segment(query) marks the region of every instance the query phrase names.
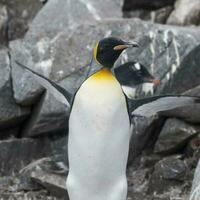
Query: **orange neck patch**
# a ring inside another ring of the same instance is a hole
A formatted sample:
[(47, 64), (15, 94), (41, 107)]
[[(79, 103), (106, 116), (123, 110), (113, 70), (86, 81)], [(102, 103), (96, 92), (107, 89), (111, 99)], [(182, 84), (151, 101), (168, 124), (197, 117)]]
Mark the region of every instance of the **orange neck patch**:
[(96, 80), (115, 80), (115, 77), (114, 76), (109, 69), (105, 68), (103, 68), (91, 76), (91, 79)]

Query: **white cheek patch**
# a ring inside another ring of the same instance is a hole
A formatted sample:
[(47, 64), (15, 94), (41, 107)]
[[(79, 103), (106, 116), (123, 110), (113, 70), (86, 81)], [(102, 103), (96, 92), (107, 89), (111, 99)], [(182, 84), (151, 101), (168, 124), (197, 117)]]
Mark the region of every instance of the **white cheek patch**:
[(141, 65), (139, 63), (135, 63), (134, 65), (137, 70), (140, 70), (141, 69)]

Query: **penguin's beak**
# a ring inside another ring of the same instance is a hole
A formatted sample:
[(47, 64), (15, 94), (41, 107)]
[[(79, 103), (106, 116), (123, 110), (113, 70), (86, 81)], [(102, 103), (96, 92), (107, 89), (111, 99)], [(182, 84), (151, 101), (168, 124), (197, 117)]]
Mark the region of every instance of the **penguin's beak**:
[(158, 79), (151, 79), (150, 82), (157, 86), (159, 86), (161, 83), (162, 82)]
[(139, 47), (138, 43), (136, 42), (124, 42), (124, 44), (122, 44), (118, 45), (113, 48), (115, 51), (122, 50), (124, 50), (128, 48)]
[(143, 80), (144, 84), (145, 82), (148, 83), (152, 83), (157, 86), (158, 86), (162, 83), (161, 82), (160, 80), (155, 78), (151, 75), (148, 77), (144, 77)]

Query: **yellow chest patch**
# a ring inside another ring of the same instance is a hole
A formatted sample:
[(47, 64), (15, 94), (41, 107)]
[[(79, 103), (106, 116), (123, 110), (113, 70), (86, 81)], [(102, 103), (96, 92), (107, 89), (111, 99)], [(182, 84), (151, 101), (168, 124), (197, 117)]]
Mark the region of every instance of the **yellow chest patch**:
[(109, 69), (104, 68), (102, 69), (96, 73), (92, 75), (89, 79), (90, 80), (95, 81), (99, 81), (103, 80), (106, 81), (104, 80), (109, 81), (116, 81), (116, 79)]

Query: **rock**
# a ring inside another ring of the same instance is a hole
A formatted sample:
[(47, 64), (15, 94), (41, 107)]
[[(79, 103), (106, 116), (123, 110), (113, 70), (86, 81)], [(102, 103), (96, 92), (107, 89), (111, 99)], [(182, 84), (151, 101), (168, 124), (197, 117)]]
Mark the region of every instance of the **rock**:
[(169, 16), (173, 9), (172, 5), (155, 10), (151, 10), (145, 9), (147, 10), (142, 9), (130, 11), (124, 11), (123, 13), (123, 17), (128, 18), (139, 18), (143, 20), (152, 21), (152, 22), (165, 24)]
[(134, 200), (138, 198), (138, 200), (141, 199), (145, 199), (143, 198), (147, 197), (148, 183), (148, 178), (147, 178), (149, 173), (149, 169), (142, 169), (134, 170), (130, 168), (127, 170), (128, 184), (128, 196), (133, 196), (134, 198)]
[[(47, 189), (51, 194), (61, 198), (64, 199), (68, 199), (66, 198), (68, 194), (66, 188), (66, 179), (68, 171), (68, 169), (65, 165), (62, 160), (62, 157), (56, 156), (58, 157), (49, 157), (43, 158), (34, 162), (30, 164), (20, 171), (21, 190), (22, 189), (27, 189), (27, 185), (30, 189), (31, 186), (32, 188), (36, 185), (37, 187), (41, 187), (41, 186)], [(18, 191), (19, 189), (19, 183), (18, 185)]]
[(190, 200), (194, 200), (199, 198), (200, 194), (200, 186), (199, 188), (200, 184), (200, 172), (199, 174), (200, 170), (200, 159), (199, 161), (194, 174), (194, 178), (193, 180), (192, 187), (190, 195)]
[(13, 174), (15, 173), (28, 164), (32, 161), (39, 158), (49, 155), (52, 153), (48, 140), (43, 139), (39, 138), (41, 139), (12, 139), (1, 141), (0, 142), (0, 151), (2, 152), (0, 156), (0, 161), (1, 159), (0, 166), (0, 175), (3, 176)]
[(66, 177), (61, 177), (63, 176), (47, 173), (40, 171), (41, 172), (37, 171), (39, 172), (33, 172), (31, 176), (32, 179), (40, 184), (44, 187), (52, 194), (61, 198), (68, 200), (68, 195), (66, 187)]
[(150, 1), (146, 0), (125, 0), (124, 3), (123, 7), (123, 11), (127, 11), (139, 9), (143, 9), (154, 10), (160, 8), (165, 7), (169, 5), (173, 5), (175, 1), (176, 0), (154, 0)]
[(7, 46), (8, 44), (8, 14), (6, 6), (4, 6), (0, 4), (0, 41), (1, 45), (0, 46)]
[(131, 123), (133, 128), (132, 129), (132, 135), (130, 140), (129, 153), (129, 165), (133, 163), (136, 157), (137, 157), (141, 154), (143, 150), (147, 150), (149, 153), (152, 152), (153, 146), (156, 141), (157, 138), (164, 123), (164, 118), (156, 116), (149, 117), (149, 118), (137, 116), (134, 116), (132, 119)]
[[(42, 199), (55, 200), (55, 199), (55, 197), (49, 195), (48, 191), (47, 191), (43, 189), (44, 190), (36, 191), (30, 191), (26, 192), (28, 191), (16, 192), (17, 193), (13, 192), (5, 192), (1, 193), (1, 198), (4, 200), (9, 200), (13, 199), (17, 200), (26, 199)], [(61, 198), (60, 200), (63, 200)], [(56, 199), (57, 200), (58, 200), (60, 199)]]
[(173, 156), (171, 157), (167, 157), (157, 163), (154, 167), (154, 171), (150, 179), (149, 188), (149, 193), (153, 193), (162, 194), (163, 192), (170, 191), (170, 188), (174, 188), (180, 186), (183, 182), (185, 179), (187, 172), (187, 167), (186, 163), (182, 160), (181, 161), (180, 156)]
[(8, 31), (7, 35), (9, 40), (13, 40), (18, 38), (22, 38), (28, 29), (30, 23), (39, 10), (41, 9), (43, 5), (40, 0), (33, 1), (31, 0), (8, 0), (10, 1), (4, 0), (0, 0), (0, 3), (6, 6), (8, 11), (9, 21), (7, 25), (8, 25)]
[(20, 134), (20, 126), (16, 126), (18, 127), (13, 127), (1, 130), (0, 133), (0, 140), (2, 140), (18, 137)]
[[(20, 172), (18, 176), (20, 181), (19, 182), (16, 187), (16, 191), (27, 190), (39, 190), (43, 188), (43, 186), (36, 181), (34, 181), (35, 179), (32, 180), (32, 174), (33, 176), (37, 173), (49, 173), (51, 177), (52, 174), (59, 177), (65, 177), (66, 180), (66, 178), (68, 170), (67, 165), (66, 167), (64, 162), (63, 164), (62, 156), (53, 156), (55, 157), (50, 157), (42, 158), (38, 160), (33, 162), (24, 168), (20, 170)], [(55, 185), (58, 184), (55, 178), (55, 182), (51, 183)]]
[[(185, 57), (180, 64), (181, 65), (177, 68), (173, 74), (173, 76), (169, 77), (169, 78), (168, 82), (161, 87), (160, 88), (157, 92), (157, 93), (161, 92), (163, 94), (169, 94), (167, 93), (174, 94), (179, 94), (198, 86), (200, 84), (198, 79), (196, 78), (200, 75), (200, 71), (198, 66), (199, 64), (199, 59), (198, 59), (200, 55), (199, 50), (200, 52), (200, 45), (198, 45), (186, 56)], [(187, 67), (190, 66), (189, 68)]]
[(12, 92), (10, 73), (11, 69), (10, 68), (10, 63), (8, 53), (6, 50), (1, 50), (0, 53), (0, 66), (1, 70), (0, 87), (0, 129), (11, 128), (15, 126), (19, 125), (26, 119), (30, 112), (30, 109), (21, 107), (15, 103)]
[[(74, 42), (70, 41), (66, 44), (66, 40), (72, 34), (75, 27), (80, 24), (89, 22), (93, 23), (102, 18), (120, 17), (121, 13), (120, 4), (121, 0), (113, 1), (106, 0), (103, 4), (97, 1), (93, 0), (86, 1), (82, 0), (75, 1), (57, 0), (51, 0), (46, 3), (44, 7), (35, 18), (23, 41), (14, 42), (10, 46), (12, 50), (11, 54), (11, 58), (23, 63), (37, 71), (41, 68), (41, 71), (48, 77), (59, 80), (73, 72), (77, 67), (81, 67), (90, 62), (90, 53), (88, 54), (92, 47), (90, 43), (85, 46), (78, 46), (79, 41)], [(22, 70), (19, 69), (13, 61), (12, 65), (14, 70), (12, 74), (14, 89), (14, 94), (16, 101), (24, 105), (29, 105), (33, 104), (38, 96), (41, 92), (41, 86), (37, 85), (26, 73), (22, 73)], [(79, 62), (74, 63), (69, 61), (75, 57), (77, 58), (76, 53), (73, 48), (73, 55), (69, 56), (68, 51), (72, 47), (76, 46), (80, 49), (86, 48), (84, 60), (84, 64)], [(79, 10), (79, 14), (77, 15), (77, 10)], [(49, 23), (49, 19), (51, 19), (51, 23)], [(18, 80), (20, 75), (20, 81)]]
[(200, 127), (196, 127), (190, 124), (184, 122), (178, 119), (168, 119), (165, 123), (159, 135), (156, 143), (154, 148), (154, 152), (157, 153), (161, 153), (168, 154), (177, 153), (183, 149), (192, 137), (193, 137), (199, 132), (200, 128)]
[(199, 0), (177, 0), (177, 2), (175, 4), (175, 10), (172, 12), (167, 21), (168, 24), (179, 25), (200, 25), (200, 4)]
[(168, 7), (164, 7), (151, 12), (152, 17), (152, 21), (156, 23), (160, 23), (165, 24), (169, 16), (173, 9), (173, 7), (171, 6), (166, 6)]
[(185, 95), (196, 96), (200, 97), (200, 85), (197, 86), (189, 90), (184, 92), (183, 94)]

